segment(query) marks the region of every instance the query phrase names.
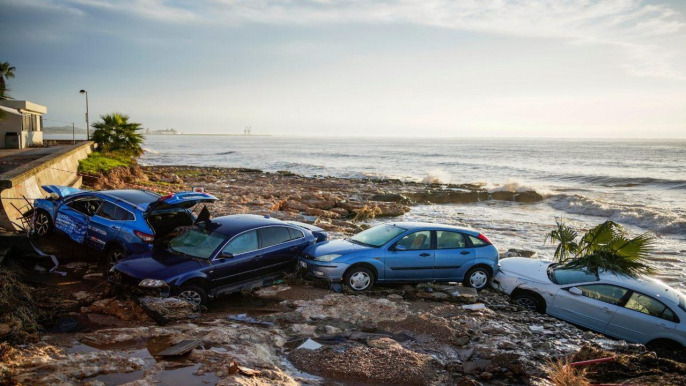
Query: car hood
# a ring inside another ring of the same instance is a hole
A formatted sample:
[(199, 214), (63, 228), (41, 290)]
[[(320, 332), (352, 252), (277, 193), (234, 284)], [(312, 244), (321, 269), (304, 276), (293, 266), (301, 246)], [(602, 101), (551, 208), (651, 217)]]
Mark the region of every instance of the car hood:
[(185, 273), (200, 269), (209, 265), (209, 262), (198, 259), (189, 258), (181, 255), (173, 254), (165, 249), (161, 249), (131, 256), (120, 261), (113, 268), (123, 273), (136, 278), (143, 279), (149, 278), (163, 280), (168, 282)]
[(512, 275), (537, 281), (549, 283), (550, 281), (547, 274), (547, 269), (552, 263), (548, 261), (544, 261), (528, 258), (508, 258), (500, 260), (500, 265), (499, 269), (502, 274), (507, 275)]
[(364, 250), (375, 249), (373, 248), (356, 244), (346, 240), (338, 239), (335, 240), (327, 241), (307, 247), (304, 252), (314, 257), (317, 257), (329, 254), (338, 254), (343, 255)]

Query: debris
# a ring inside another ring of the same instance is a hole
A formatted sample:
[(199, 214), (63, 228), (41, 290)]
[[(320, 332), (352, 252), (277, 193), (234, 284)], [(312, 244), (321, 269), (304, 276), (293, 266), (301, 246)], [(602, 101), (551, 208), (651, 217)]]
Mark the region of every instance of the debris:
[(474, 361), (467, 361), (463, 362), (463, 369), (464, 373), (469, 374), (476, 372), (478, 370), (482, 370), (486, 368), (492, 364), (492, 360), (478, 360)]
[(178, 356), (187, 353), (202, 343), (202, 340), (184, 340), (162, 351), (157, 354), (159, 356)]
[(300, 345), (297, 349), (298, 349), (316, 350), (323, 346), (322, 345), (313, 340), (308, 338), (305, 342)]
[(244, 314), (233, 315), (229, 315), (227, 319), (237, 321), (248, 323), (261, 325), (265, 325), (267, 326), (275, 324), (271, 322), (260, 321), (255, 319), (248, 316), (244, 312)]
[(164, 325), (170, 321), (195, 317), (196, 306), (184, 300), (176, 298), (169, 298), (151, 297), (147, 296), (137, 299), (136, 299), (138, 303), (154, 321), (160, 325)]
[(239, 373), (246, 376), (252, 377), (261, 375), (261, 371), (252, 369), (242, 366), (237, 366), (238, 370)]
[(462, 305), (462, 308), (465, 309), (472, 311), (477, 311), (483, 309), (487, 308), (486, 307), (483, 303), (476, 303), (478, 304), (474, 304)]
[(478, 292), (474, 288), (464, 287), (460, 287), (459, 289), (452, 292), (451, 295), (455, 297), (465, 296), (469, 296), (474, 297), (478, 296)]
[(332, 283), (334, 282), (330, 283), (330, 288), (333, 292), (337, 293), (341, 293), (343, 289), (343, 285), (340, 283)]

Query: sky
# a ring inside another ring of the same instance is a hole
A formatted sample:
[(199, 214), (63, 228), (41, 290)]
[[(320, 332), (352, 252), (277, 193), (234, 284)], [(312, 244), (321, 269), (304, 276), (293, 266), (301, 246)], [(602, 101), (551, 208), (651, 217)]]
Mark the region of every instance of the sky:
[(16, 77), (9, 80), (10, 96), (48, 106), (46, 126), (72, 122), (84, 128), (85, 97), (77, 91), (88, 90), (91, 124), (102, 114), (121, 112), (152, 130), (173, 128), (186, 133), (240, 133), (249, 125), (254, 134), (288, 135), (414, 137), (479, 137), (686, 138), (686, 0), (193, 0), (0, 0), (0, 61), (16, 66)]

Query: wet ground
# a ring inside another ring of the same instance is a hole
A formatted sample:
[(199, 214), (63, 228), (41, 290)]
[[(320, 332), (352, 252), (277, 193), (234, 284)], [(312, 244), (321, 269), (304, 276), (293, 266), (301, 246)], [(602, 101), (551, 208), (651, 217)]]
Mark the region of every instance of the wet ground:
[[(502, 295), (486, 289), (477, 295), (451, 296), (462, 286), (429, 284), (380, 286), (364, 295), (334, 293), (323, 283), (307, 281), (297, 275), (287, 275), (276, 285), (221, 297), (212, 302), (204, 309), (179, 315), (164, 325), (157, 325), (133, 299), (117, 296), (106, 283), (102, 255), (58, 235), (35, 242), (40, 249), (59, 257), (60, 265), (53, 273), (47, 272), (52, 266), (49, 260), (25, 256), (22, 262), (27, 271), (26, 279), (39, 288), (48, 289), (50, 296), (43, 298), (57, 309), (53, 319), (44, 321), (45, 333), (39, 341), (21, 346), (0, 345), (0, 384), (177, 385), (377, 385), (392, 384), (497, 385), (545, 383), (545, 362), (553, 358), (570, 358), (589, 343), (594, 350), (586, 349), (584, 358), (605, 355), (625, 355), (646, 368), (632, 365), (615, 372), (614, 378), (598, 377), (604, 382), (614, 383), (637, 376), (686, 377), (686, 366), (669, 360), (649, 360), (645, 347), (608, 339), (558, 320), (515, 307)], [(186, 354), (172, 357), (158, 355), (164, 350), (189, 339), (198, 345)], [(596, 367), (593, 371), (603, 375), (603, 367)], [(477, 306), (471, 311), (464, 305)]]

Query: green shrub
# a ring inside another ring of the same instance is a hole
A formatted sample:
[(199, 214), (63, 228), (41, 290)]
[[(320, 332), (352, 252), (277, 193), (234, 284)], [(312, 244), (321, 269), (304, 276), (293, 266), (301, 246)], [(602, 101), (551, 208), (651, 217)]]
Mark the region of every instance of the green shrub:
[(131, 166), (134, 162), (133, 158), (130, 153), (122, 152), (93, 152), (85, 159), (80, 161), (78, 171), (85, 174), (100, 174), (105, 173), (117, 167), (123, 166), (127, 167)]

